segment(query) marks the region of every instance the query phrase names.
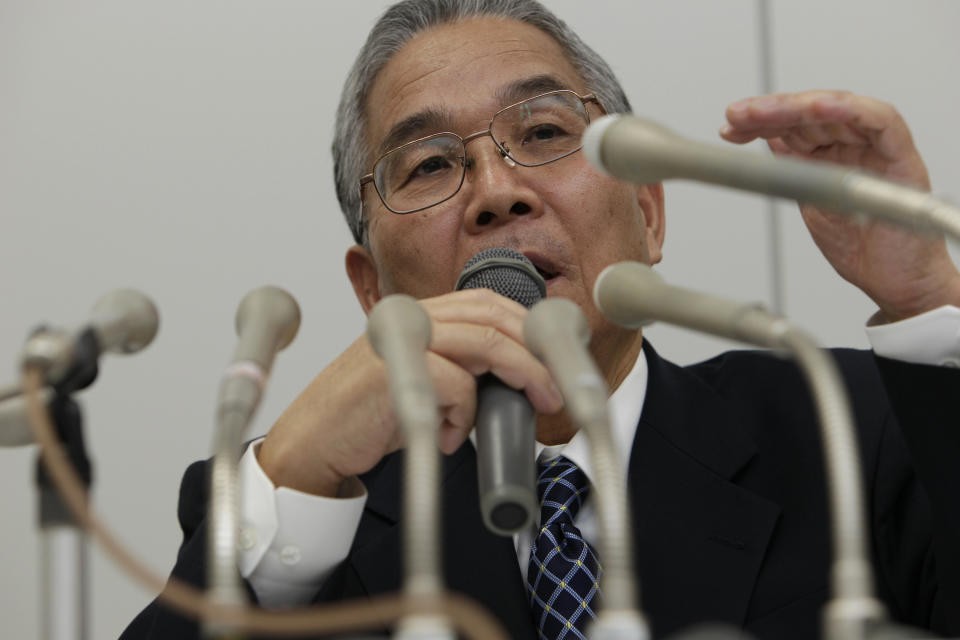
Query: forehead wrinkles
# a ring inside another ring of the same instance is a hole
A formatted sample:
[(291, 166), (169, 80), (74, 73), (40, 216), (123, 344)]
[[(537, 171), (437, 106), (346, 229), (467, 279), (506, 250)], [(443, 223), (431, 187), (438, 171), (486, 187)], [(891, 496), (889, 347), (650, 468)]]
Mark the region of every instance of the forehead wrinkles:
[[(456, 94), (456, 104), (446, 104), (443, 96), (439, 95), (451, 82), (470, 75), (482, 82), (486, 71), (492, 79), (505, 68), (510, 69), (522, 63), (529, 69), (521, 75), (544, 73), (569, 79), (570, 88), (583, 89), (583, 82), (557, 42), (549, 35), (532, 26), (510, 19), (489, 17), (473, 18), (456, 23), (435, 26), (416, 35), (392, 56), (375, 77), (363, 106), (367, 124), (366, 149), (368, 163), (373, 161), (370, 156), (393, 123), (422, 108), (429, 107), (444, 109), (471, 107), (467, 93)], [(494, 100), (494, 94), (491, 90), (488, 97), (477, 96), (474, 100)], [(488, 118), (494, 115), (492, 111), (482, 116)]]

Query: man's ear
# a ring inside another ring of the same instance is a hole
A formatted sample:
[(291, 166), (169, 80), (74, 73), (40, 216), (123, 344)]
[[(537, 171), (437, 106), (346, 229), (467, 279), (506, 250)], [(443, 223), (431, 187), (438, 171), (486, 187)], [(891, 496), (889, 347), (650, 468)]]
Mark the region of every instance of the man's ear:
[(360, 245), (353, 245), (348, 250), (345, 257), (345, 265), (347, 273), (353, 287), (355, 294), (365, 313), (369, 314), (374, 305), (380, 300), (379, 283), (379, 277), (373, 257), (367, 249)]
[(655, 183), (646, 185), (637, 185), (637, 191), (638, 201), (645, 217), (645, 238), (651, 265), (660, 262), (662, 258), (662, 250), (665, 237), (665, 198), (662, 183)]

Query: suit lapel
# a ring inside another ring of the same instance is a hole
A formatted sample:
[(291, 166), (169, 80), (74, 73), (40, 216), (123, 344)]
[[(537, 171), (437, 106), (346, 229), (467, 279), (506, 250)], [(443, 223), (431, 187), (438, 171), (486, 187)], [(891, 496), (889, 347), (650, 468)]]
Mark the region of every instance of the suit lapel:
[[(519, 568), (512, 538), (494, 535), (485, 528), (480, 514), (475, 450), (469, 441), (456, 452), (444, 458), (442, 499), (443, 521), (442, 535), (444, 571), (447, 587), (473, 599), (496, 615), (508, 630), (511, 638), (536, 638), (523, 580)], [(402, 492), (401, 486), (402, 452), (390, 455), (363, 479), (369, 493), (368, 503), (359, 529), (350, 561), (369, 595), (395, 591), (402, 585), (402, 542), (401, 538)]]
[(724, 621), (739, 625), (743, 624), (754, 585), (771, 535), (779, 515), (779, 506), (732, 483), (730, 479), (752, 459), (757, 449), (736, 418), (735, 408), (692, 374), (665, 361), (644, 341), (649, 368), (647, 393), (630, 460), (629, 477), (643, 605), (651, 620), (657, 637), (695, 621)]

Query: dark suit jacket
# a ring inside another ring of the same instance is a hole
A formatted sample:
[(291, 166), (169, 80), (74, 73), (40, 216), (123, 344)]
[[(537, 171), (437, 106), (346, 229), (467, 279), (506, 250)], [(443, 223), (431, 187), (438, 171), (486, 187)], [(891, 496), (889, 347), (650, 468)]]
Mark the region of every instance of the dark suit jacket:
[[(725, 621), (744, 628), (763, 639), (819, 638), (820, 609), (828, 596), (828, 512), (819, 431), (807, 388), (794, 365), (761, 352), (732, 352), (683, 369), (662, 359), (645, 343), (649, 367), (648, 389), (629, 464), (635, 546), (644, 609), (658, 638), (699, 621)], [(854, 403), (868, 504), (878, 593), (896, 620), (960, 636), (960, 412), (949, 402), (960, 387), (960, 372), (883, 360), (867, 352), (837, 350), (836, 354)], [(488, 606), (516, 638), (537, 638), (511, 538), (488, 534), (479, 515), (475, 452), (469, 443), (444, 460), (444, 565), (448, 585)], [(399, 590), (402, 578), (400, 528), (400, 454), (392, 454), (362, 478), (370, 494), (350, 554), (318, 592), (317, 603)], [(202, 585), (206, 463), (195, 463), (187, 471), (181, 488), (179, 515), (185, 538), (173, 574)], [(197, 627), (154, 602), (133, 621), (122, 638), (195, 638)]]

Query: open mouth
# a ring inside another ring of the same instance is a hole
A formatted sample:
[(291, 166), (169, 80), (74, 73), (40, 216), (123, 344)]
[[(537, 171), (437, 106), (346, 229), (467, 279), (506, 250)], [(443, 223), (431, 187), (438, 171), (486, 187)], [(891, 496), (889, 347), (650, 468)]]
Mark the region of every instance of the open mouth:
[(557, 277), (558, 273), (552, 272), (547, 271), (540, 267), (535, 265), (536, 270), (545, 281), (549, 281), (554, 278)]
[(525, 257), (527, 257), (533, 265), (541, 277), (547, 282), (559, 276), (560, 274), (558, 269), (544, 256), (532, 252), (530, 253), (525, 253)]

